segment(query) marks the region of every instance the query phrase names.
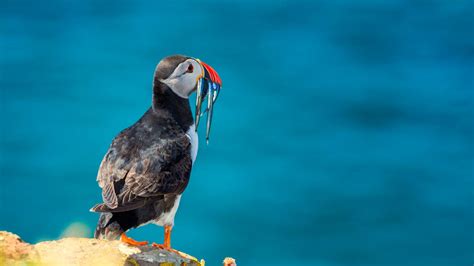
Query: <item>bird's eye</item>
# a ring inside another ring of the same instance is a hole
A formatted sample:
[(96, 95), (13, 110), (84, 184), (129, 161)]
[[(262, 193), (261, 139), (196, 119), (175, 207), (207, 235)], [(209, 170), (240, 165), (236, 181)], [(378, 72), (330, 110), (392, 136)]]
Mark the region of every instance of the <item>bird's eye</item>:
[(190, 64), (189, 65), (186, 72), (188, 73), (192, 73), (193, 71), (193, 66), (194, 65)]

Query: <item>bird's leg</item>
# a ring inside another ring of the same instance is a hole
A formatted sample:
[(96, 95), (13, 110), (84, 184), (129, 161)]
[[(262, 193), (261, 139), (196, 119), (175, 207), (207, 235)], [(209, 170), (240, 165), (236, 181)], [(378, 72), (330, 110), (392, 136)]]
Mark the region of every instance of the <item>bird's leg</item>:
[(161, 244), (152, 243), (152, 246), (172, 252), (176, 253), (177, 254), (182, 257), (195, 261), (199, 261), (196, 258), (184, 253), (177, 250), (171, 248), (171, 236), (172, 226), (166, 225), (164, 227), (164, 242), (165, 243)]
[(166, 225), (164, 229), (165, 229), (164, 240), (164, 246), (167, 248), (171, 248), (171, 236), (172, 226), (168, 226)]
[(159, 244), (153, 243), (152, 246), (157, 247), (162, 249), (166, 249), (172, 251), (171, 246), (171, 236), (172, 226), (166, 225), (164, 227), (164, 240), (163, 244)]
[(121, 234), (120, 240), (125, 243), (134, 246), (143, 246), (148, 244), (148, 242), (146, 241), (137, 241), (125, 235), (127, 234), (123, 233)]

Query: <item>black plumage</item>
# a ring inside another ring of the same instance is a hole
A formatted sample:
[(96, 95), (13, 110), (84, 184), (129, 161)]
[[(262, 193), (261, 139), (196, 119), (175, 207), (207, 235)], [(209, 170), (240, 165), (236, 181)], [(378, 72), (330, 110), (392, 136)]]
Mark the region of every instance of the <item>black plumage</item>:
[(163, 60), (155, 71), (152, 105), (138, 121), (115, 137), (100, 166), (97, 180), (102, 190), (103, 203), (98, 204), (90, 210), (101, 213), (95, 234), (96, 238), (114, 239), (129, 229), (154, 221), (162, 214), (169, 211), (174, 205), (177, 198), (185, 189), (189, 181), (192, 165), (190, 137), (185, 134), (193, 123), (193, 118), (188, 100), (180, 97), (173, 93), (167, 85), (159, 81), (169, 76), (177, 65), (190, 58), (182, 56), (172, 56)]

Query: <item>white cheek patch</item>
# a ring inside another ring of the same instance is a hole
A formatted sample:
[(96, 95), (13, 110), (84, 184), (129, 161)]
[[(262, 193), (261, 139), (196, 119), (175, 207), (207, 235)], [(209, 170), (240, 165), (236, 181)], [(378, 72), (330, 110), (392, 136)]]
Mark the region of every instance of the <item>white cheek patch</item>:
[[(168, 78), (159, 80), (170, 87), (173, 92), (182, 98), (187, 99), (195, 87), (198, 79), (202, 74), (202, 69), (199, 63), (192, 59), (189, 59), (184, 62), (180, 64)], [(186, 72), (190, 63), (193, 65), (193, 72), (191, 73)]]
[(184, 85), (185, 85), (183, 79), (178, 77), (178, 78), (163, 80), (161, 81), (170, 87), (173, 92), (182, 98), (188, 98), (189, 93), (186, 93), (187, 90), (186, 89)]

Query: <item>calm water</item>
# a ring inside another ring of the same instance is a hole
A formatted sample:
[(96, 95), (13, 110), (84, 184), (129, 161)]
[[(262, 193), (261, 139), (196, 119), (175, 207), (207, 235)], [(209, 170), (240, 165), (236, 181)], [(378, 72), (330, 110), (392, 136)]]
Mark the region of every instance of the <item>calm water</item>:
[[(101, 199), (95, 179), (99, 164), (115, 134), (136, 121), (150, 105), (152, 75), (156, 64), (163, 56), (178, 53), (199, 57), (217, 69), (225, 84), (216, 107), (210, 146), (201, 138), (199, 155), (177, 216), (173, 239), (174, 246), (217, 266), (224, 256), (233, 256), (243, 265), (471, 265), (474, 261), (474, 105), (473, 66), (474, 58), (473, 1), (248, 1), (237, 4), (230, 1), (179, 2), (166, 4), (155, 1), (8, 1), (2, 0), (0, 11), (0, 86), (1, 90), (0, 165), (0, 229), (16, 232), (29, 242), (58, 238), (71, 223), (84, 224), (83, 234), (94, 228), (98, 216), (87, 210)], [(150, 224), (131, 233), (138, 239), (162, 241), (162, 229)]]

